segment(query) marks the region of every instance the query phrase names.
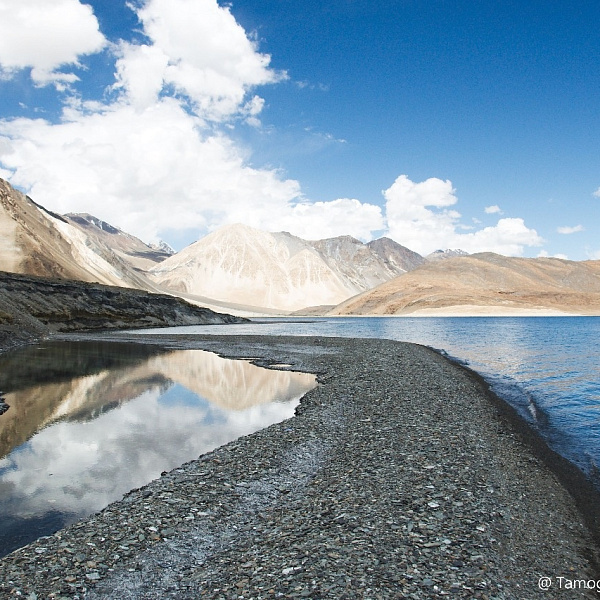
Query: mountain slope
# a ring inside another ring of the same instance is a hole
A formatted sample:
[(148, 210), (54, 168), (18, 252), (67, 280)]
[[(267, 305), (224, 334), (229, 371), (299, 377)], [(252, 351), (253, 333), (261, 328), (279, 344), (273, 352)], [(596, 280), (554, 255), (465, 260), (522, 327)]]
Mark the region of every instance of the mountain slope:
[(98, 260), (93, 260), (85, 267), (81, 265), (86, 263), (75, 259), (72, 245), (60, 230), (69, 226), (65, 220), (42, 209), (29, 198), (14, 189), (4, 180), (0, 180), (0, 270), (35, 275), (92, 281), (97, 275), (101, 266), (107, 275), (102, 278), (103, 282), (116, 283), (118, 276), (109, 265), (98, 265)]
[(349, 314), (409, 314), (420, 311), (465, 307), (472, 312), (477, 312), (477, 307), (491, 313), (500, 310), (513, 311), (518, 310), (541, 309), (581, 314), (600, 314), (600, 261), (577, 262), (546, 258), (529, 259), (525, 258), (510, 258), (491, 253), (482, 253), (426, 263), (416, 269), (342, 303), (329, 313), (338, 315)]
[(425, 258), (419, 254), (399, 244), (390, 238), (383, 237), (367, 243), (367, 246), (381, 258), (389, 269), (399, 274), (402, 272), (410, 271), (416, 268), (425, 262)]
[(239, 224), (223, 227), (195, 243), (151, 269), (150, 274), (158, 285), (178, 292), (213, 298), (219, 301), (290, 311), (317, 305), (335, 305), (347, 298), (392, 278), (403, 270), (394, 265), (388, 265), (366, 245), (349, 236), (317, 241), (306, 241), (285, 232), (269, 233)]
[[(165, 258), (166, 253), (154, 251), (139, 240), (121, 232), (116, 236), (93, 226), (87, 220), (63, 217), (47, 210), (0, 179), (0, 271), (91, 282), (156, 291), (156, 286), (149, 281), (138, 267), (140, 259), (147, 264), (156, 264), (156, 260)], [(120, 236), (121, 242), (115, 243)]]
[(69, 213), (63, 216), (68, 222), (82, 231), (99, 245), (103, 245), (108, 248), (127, 263), (136, 269), (147, 270), (175, 253), (164, 244), (157, 247), (149, 246), (137, 238), (87, 213)]

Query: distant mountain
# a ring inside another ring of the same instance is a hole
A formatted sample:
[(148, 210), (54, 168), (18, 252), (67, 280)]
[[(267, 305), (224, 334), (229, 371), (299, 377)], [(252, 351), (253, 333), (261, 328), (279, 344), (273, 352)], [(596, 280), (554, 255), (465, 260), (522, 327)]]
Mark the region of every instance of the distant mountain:
[(157, 250), (169, 256), (173, 256), (176, 252), (170, 245), (162, 240), (161, 239), (158, 243), (154, 244), (149, 244), (150, 248)]
[(469, 253), (460, 249), (448, 249), (444, 250), (438, 249), (431, 253), (426, 256), (424, 260), (430, 261), (441, 260), (458, 257), (465, 256), (469, 256)]
[(401, 266), (387, 262), (367, 245), (349, 236), (317, 241), (307, 241), (285, 232), (269, 233), (238, 224), (224, 227), (203, 238), (151, 269), (150, 273), (155, 283), (167, 289), (226, 302), (285, 311), (294, 311), (309, 306), (337, 304), (347, 298), (390, 279), (403, 271)]
[(417, 253), (399, 244), (390, 238), (384, 237), (368, 242), (367, 246), (381, 258), (391, 271), (402, 272), (410, 271), (416, 268), (425, 262), (424, 257)]
[(195, 304), (238, 315), (299, 313), (304, 314), (424, 314), (453, 311), (457, 314), (494, 314), (513, 311), (547, 310), (581, 314), (600, 314), (600, 261), (575, 262), (548, 258), (531, 259), (511, 258), (489, 253), (470, 255), (461, 250), (437, 250), (425, 258), (388, 238), (382, 238), (365, 244), (350, 236), (313, 241), (304, 240), (285, 232), (269, 233), (239, 224), (223, 227), (177, 253), (164, 243), (152, 246), (88, 213), (60, 215), (47, 210), (0, 179), (0, 271), (53, 278), (76, 280), (178, 295)]
[(467, 314), (497, 314), (501, 312), (539, 310), (559, 311), (567, 313), (600, 315), (600, 261), (588, 261), (578, 262), (548, 258), (512, 258), (490, 253), (483, 253), (427, 262), (414, 270), (343, 302), (329, 313), (338, 315), (397, 314), (429, 313), (434, 314), (441, 309)]
[(331, 270), (348, 286), (348, 282), (355, 289), (365, 290), (373, 287), (396, 276), (405, 269), (392, 265), (388, 265), (370, 246), (350, 236), (340, 236), (333, 238), (315, 241), (305, 241), (309, 246), (314, 248)]
[(63, 216), (68, 222), (78, 228), (98, 244), (108, 248), (126, 262), (136, 269), (146, 271), (175, 253), (167, 244), (152, 246), (146, 244), (137, 238), (87, 213), (69, 213)]

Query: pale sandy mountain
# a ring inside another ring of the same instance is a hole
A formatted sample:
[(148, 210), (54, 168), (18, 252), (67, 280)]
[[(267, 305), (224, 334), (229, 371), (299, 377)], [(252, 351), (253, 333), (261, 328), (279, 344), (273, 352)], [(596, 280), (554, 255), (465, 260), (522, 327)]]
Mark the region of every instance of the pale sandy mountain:
[(218, 301), (288, 312), (315, 305), (335, 305), (347, 298), (381, 283), (401, 272), (388, 265), (367, 246), (349, 236), (319, 241), (307, 241), (285, 232), (269, 233), (243, 225), (237, 224), (224, 227), (205, 237), (154, 267), (149, 272), (158, 285), (179, 293), (214, 299)]
[(68, 219), (47, 210), (0, 178), (0, 270), (15, 273), (75, 280), (151, 290), (156, 289), (132, 263), (120, 256), (102, 241), (99, 236), (94, 236)]
[(454, 309), (455, 314), (494, 314), (539, 311), (600, 315), (600, 261), (575, 262), (551, 258), (510, 258), (491, 253), (482, 253), (426, 263), (416, 269), (342, 303), (329, 313), (339, 315), (380, 315), (433, 314)]

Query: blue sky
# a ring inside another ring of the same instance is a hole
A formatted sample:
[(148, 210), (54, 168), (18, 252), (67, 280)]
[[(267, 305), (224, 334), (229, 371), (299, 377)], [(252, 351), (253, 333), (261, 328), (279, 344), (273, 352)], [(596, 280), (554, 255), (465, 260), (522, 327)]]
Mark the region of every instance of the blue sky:
[(448, 247), (526, 256), (559, 256), (577, 260), (600, 257), (600, 146), (597, 142), (600, 131), (600, 5), (596, 2), (388, 1), (340, 0), (320, 2), (234, 0), (230, 5), (209, 0), (140, 0), (126, 4), (120, 0), (0, 0), (0, 174), (49, 208), (62, 212), (90, 212), (150, 242), (161, 237), (178, 249), (221, 225), (240, 221), (269, 231), (284, 230), (312, 239), (348, 233), (364, 240), (386, 235), (421, 253)]

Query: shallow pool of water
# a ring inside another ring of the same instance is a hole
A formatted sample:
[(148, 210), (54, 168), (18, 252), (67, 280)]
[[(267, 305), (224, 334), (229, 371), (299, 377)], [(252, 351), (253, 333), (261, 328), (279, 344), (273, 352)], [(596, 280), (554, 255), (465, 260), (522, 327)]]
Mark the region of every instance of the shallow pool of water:
[(314, 375), (261, 368), (242, 360), (228, 360), (201, 350), (166, 351), (146, 345), (85, 342), (59, 342), (0, 355), (0, 386), (9, 409), (0, 420), (0, 556), (38, 537), (49, 534), (78, 519), (101, 509), (130, 490), (141, 486), (174, 468), (238, 437), (291, 417), (301, 396), (316, 385)]

